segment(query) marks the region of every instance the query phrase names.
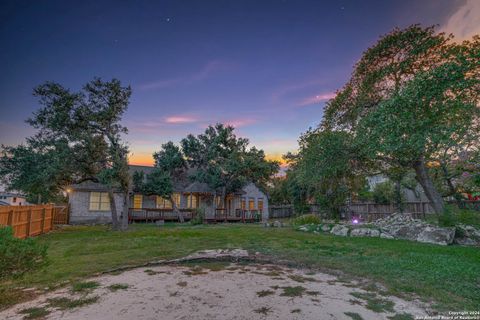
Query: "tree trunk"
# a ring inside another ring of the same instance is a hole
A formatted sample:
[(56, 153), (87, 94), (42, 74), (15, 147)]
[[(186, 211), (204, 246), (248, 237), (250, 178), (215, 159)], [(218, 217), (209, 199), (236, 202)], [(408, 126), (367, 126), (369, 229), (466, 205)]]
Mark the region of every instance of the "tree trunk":
[(121, 223), (121, 230), (124, 231), (128, 229), (128, 225), (129, 207), (129, 194), (128, 192), (124, 192), (123, 198), (124, 197)]
[(401, 182), (400, 180), (397, 180), (393, 183), (395, 183), (394, 188), (395, 195), (394, 198), (394, 203), (397, 210), (401, 213), (405, 212), (404, 211), (404, 205), (402, 197)]
[(436, 189), (428, 173), (428, 170), (423, 159), (421, 159), (414, 163), (414, 169), (416, 173), (416, 178), (417, 180), (423, 188), (427, 197), (431, 203), (434, 211), (437, 215), (443, 213), (444, 209), (444, 204), (443, 199), (440, 194)]
[(442, 163), (441, 165), (444, 176), (445, 181), (449, 190), (450, 194), (454, 197), (458, 207), (460, 208), (462, 204), (461, 197), (459, 193), (457, 191), (454, 185), (450, 176), (449, 175), (448, 169), (446, 165), (447, 164)]
[(172, 203), (173, 212), (178, 215), (180, 223), (184, 223), (185, 222), (183, 214), (178, 208), (173, 198), (173, 196), (171, 196), (170, 199), (171, 205)]
[(114, 230), (118, 230), (119, 228), (117, 216), (117, 210), (114, 195), (114, 193), (112, 189), (109, 189), (108, 194), (110, 202), (110, 207), (112, 218), (112, 229)]

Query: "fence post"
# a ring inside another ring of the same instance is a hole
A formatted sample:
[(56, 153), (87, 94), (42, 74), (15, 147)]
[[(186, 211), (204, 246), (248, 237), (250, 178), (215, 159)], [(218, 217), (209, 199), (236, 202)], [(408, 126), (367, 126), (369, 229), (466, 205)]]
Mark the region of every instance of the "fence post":
[(42, 210), (41, 230), (41, 233), (44, 233), (45, 222), (46, 216), (46, 210), (44, 207)]
[(13, 228), (13, 216), (14, 210), (12, 210), (14, 209), (10, 210), (8, 214), (8, 218), (7, 225), (12, 226), (12, 230)]
[(31, 222), (32, 214), (32, 210), (30, 209), (28, 210), (27, 219), (27, 224), (26, 233), (26, 237), (29, 237), (30, 236)]

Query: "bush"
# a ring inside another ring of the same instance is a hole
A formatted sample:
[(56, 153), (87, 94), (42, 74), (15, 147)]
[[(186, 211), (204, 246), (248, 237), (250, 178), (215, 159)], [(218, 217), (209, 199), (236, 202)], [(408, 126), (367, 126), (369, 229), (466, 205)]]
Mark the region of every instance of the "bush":
[(394, 184), (390, 181), (388, 180), (383, 182), (376, 184), (373, 190), (373, 199), (375, 203), (380, 204), (390, 204), (394, 202), (395, 194)]
[(35, 270), (46, 263), (47, 247), (48, 246), (37, 243), (34, 239), (29, 238), (24, 240), (13, 237), (13, 229), (10, 227), (5, 227), (0, 229), (0, 279), (11, 277), (18, 277), (29, 271)]
[(321, 219), (316, 215), (312, 214), (306, 214), (308, 215), (303, 215), (298, 217), (294, 219), (293, 224), (294, 225), (316, 224), (320, 224), (321, 223)]
[(455, 205), (447, 205), (444, 212), (438, 217), (438, 222), (440, 226), (447, 227), (451, 227), (460, 224), (470, 225), (476, 227), (480, 227), (480, 212), (472, 210), (466, 209), (460, 209)]
[(204, 219), (205, 215), (205, 212), (203, 208), (197, 208), (195, 212), (196, 212), (195, 216), (191, 219), (190, 223), (193, 225), (198, 225), (203, 224)]

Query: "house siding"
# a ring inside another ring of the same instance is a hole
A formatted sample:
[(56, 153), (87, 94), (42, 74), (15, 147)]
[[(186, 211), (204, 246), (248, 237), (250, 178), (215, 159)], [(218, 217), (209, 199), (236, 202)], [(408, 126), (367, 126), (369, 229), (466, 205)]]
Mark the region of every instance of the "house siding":
[[(90, 195), (90, 191), (84, 191), (78, 190), (73, 192), (69, 195), (70, 215), (70, 224), (102, 224), (111, 223), (111, 211), (89, 211)], [(118, 216), (120, 216), (123, 208), (123, 196), (119, 193), (115, 193), (114, 197), (117, 209)]]
[(247, 208), (248, 210), (248, 202), (249, 198), (253, 198), (255, 203), (255, 208), (258, 209), (258, 199), (263, 199), (263, 203), (262, 220), (264, 221), (268, 220), (269, 217), (268, 212), (269, 212), (268, 207), (268, 199), (267, 195), (258, 188), (255, 184), (251, 183), (248, 183), (242, 190), (246, 193), (237, 198), (238, 204), (237, 202), (237, 207), (240, 208), (241, 204), (241, 198), (245, 198), (246, 200)]

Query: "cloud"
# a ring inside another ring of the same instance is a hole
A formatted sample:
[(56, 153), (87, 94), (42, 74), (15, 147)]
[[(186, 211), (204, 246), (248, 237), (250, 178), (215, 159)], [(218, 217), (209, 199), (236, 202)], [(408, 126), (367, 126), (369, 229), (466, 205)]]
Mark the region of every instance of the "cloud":
[(297, 83), (290, 85), (284, 86), (277, 89), (273, 92), (271, 97), (273, 102), (276, 102), (281, 99), (285, 96), (314, 86), (318, 86), (324, 83), (325, 83), (325, 81), (320, 79), (321, 80), (313, 80)]
[(198, 121), (199, 120), (195, 117), (191, 116), (183, 116), (177, 115), (179, 116), (170, 116), (165, 118), (165, 122), (169, 124), (178, 124), (193, 123)]
[(253, 124), (257, 122), (257, 120), (252, 118), (240, 118), (236, 119), (232, 119), (223, 121), (224, 124), (232, 126), (236, 128), (238, 128), (246, 126)]
[(466, 0), (464, 4), (458, 7), (456, 11), (449, 17), (445, 25), (440, 30), (447, 33), (452, 33), (455, 35), (455, 39), (460, 41), (472, 38), (475, 35), (480, 34), (480, 0)]
[(178, 77), (167, 79), (146, 83), (139, 85), (139, 89), (146, 90), (159, 89), (168, 88), (177, 85), (185, 85), (203, 80), (209, 78), (213, 74), (217, 72), (229, 69), (233, 65), (226, 62), (219, 60), (213, 60), (205, 64), (202, 69), (198, 70), (198, 71), (185, 76)]
[(329, 92), (327, 93), (319, 94), (312, 97), (307, 98), (301, 101), (298, 105), (301, 106), (306, 106), (316, 104), (327, 101), (335, 97), (337, 93), (333, 92)]

